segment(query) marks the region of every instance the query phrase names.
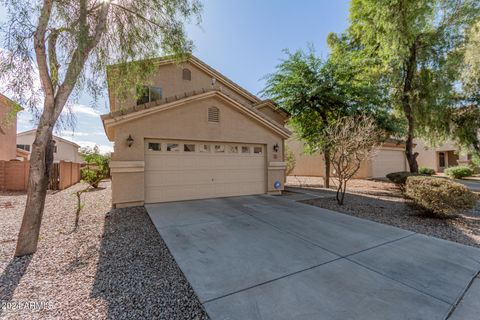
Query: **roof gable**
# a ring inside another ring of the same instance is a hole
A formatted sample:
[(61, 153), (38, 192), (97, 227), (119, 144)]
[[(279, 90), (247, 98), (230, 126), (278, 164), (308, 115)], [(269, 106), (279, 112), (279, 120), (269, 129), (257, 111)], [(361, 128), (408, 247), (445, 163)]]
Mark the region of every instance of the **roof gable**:
[(191, 102), (197, 101), (215, 96), (221, 99), (237, 109), (247, 116), (252, 118), (261, 124), (285, 138), (290, 137), (290, 131), (258, 110), (244, 105), (219, 90), (212, 89), (198, 93), (193, 93), (184, 97), (170, 100), (168, 98), (160, 102), (153, 102), (123, 110), (114, 112), (101, 116), (108, 139), (113, 140), (114, 136), (114, 132), (113, 128), (123, 123), (151, 115), (152, 114), (160, 112), (185, 105)]

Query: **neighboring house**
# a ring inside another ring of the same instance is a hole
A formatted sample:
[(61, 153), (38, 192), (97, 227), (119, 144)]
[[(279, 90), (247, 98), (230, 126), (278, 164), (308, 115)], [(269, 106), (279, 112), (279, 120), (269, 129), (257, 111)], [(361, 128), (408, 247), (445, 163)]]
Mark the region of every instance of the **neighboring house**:
[[(383, 144), (372, 159), (362, 162), (361, 166), (355, 177), (360, 179), (375, 178), (384, 178), (387, 173), (398, 171), (406, 171), (408, 167), (404, 151), (405, 144), (392, 139)], [(293, 170), (289, 175), (296, 176), (314, 176), (323, 177), (325, 168), (323, 154), (304, 154), (304, 142), (293, 138), (287, 141), (287, 148), (292, 151), (295, 157), (295, 165)], [(336, 175), (332, 168), (332, 176)]]
[[(77, 163), (82, 163), (81, 157), (78, 151), (80, 147), (78, 144), (54, 135), (53, 140), (55, 141), (54, 156), (54, 164), (62, 161)], [(31, 152), (32, 145), (34, 141), (36, 129), (31, 130), (19, 133), (16, 136), (16, 147), (26, 151)]]
[(22, 109), (11, 100), (4, 95), (0, 94), (0, 160), (16, 160), (17, 158), (16, 140), (17, 120), (17, 112)]
[(283, 190), (285, 165), (284, 158), (284, 142), (291, 134), (284, 126), (289, 114), (280, 110), (270, 101), (262, 101), (192, 55), (186, 62), (179, 64), (168, 58), (160, 58), (155, 61), (157, 69), (140, 92), (140, 98), (136, 101), (134, 88), (129, 99), (121, 100), (116, 93), (116, 66), (110, 66), (107, 71), (110, 107), (111, 113), (101, 116), (108, 138), (115, 143), (110, 165), (112, 178), (112, 201), (115, 208), (159, 202), (269, 193), (278, 194)]
[(428, 147), (425, 142), (417, 139), (415, 142), (416, 146), (413, 151), (418, 153), (417, 161), (420, 167), (425, 167), (434, 169), (437, 172), (443, 172), (445, 168), (453, 166), (462, 165), (469, 165), (471, 158), (469, 155), (459, 152), (459, 148), (452, 142), (447, 142), (443, 144), (436, 148)]

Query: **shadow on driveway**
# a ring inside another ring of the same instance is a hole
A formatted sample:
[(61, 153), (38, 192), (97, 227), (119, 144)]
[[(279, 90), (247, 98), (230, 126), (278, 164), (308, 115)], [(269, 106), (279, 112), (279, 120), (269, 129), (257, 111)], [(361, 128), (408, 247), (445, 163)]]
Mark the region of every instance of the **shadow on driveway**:
[(100, 254), (94, 283), (91, 293), (91, 297), (106, 300), (108, 307), (107, 319), (209, 319), (189, 284), (157, 232), (143, 207), (113, 210), (107, 214), (100, 249)]

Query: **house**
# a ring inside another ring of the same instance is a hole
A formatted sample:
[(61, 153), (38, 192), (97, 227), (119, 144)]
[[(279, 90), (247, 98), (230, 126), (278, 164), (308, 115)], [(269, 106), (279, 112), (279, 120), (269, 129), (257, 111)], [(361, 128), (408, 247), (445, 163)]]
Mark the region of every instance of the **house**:
[(17, 121), (17, 112), (24, 110), (14, 102), (5, 96), (0, 93), (0, 160), (8, 161), (17, 159), (16, 139)]
[[(386, 174), (398, 171), (407, 171), (408, 165), (405, 155), (405, 144), (396, 140), (390, 139), (383, 144), (373, 158), (367, 161), (362, 162), (361, 166), (355, 177), (360, 179), (377, 178), (384, 178)], [(324, 176), (325, 169), (323, 155), (321, 154), (304, 154), (304, 143), (298, 139), (292, 138), (287, 141), (287, 150), (292, 151), (295, 159), (295, 165), (290, 175), (299, 176), (315, 176), (319, 177)], [(332, 175), (336, 174), (332, 171)]]
[[(78, 151), (80, 147), (78, 144), (54, 135), (53, 140), (55, 141), (54, 156), (54, 163), (59, 163), (57, 162), (63, 161), (75, 163), (82, 163), (81, 157)], [(25, 151), (30, 152), (35, 138), (36, 129), (31, 130), (19, 133), (16, 136), (16, 146), (17, 148)], [(30, 157), (28, 155), (28, 160)]]
[(460, 165), (470, 165), (471, 161), (470, 155), (459, 152), (459, 148), (452, 142), (448, 141), (441, 145), (435, 148), (429, 147), (423, 140), (415, 139), (416, 147), (414, 148), (414, 152), (418, 152), (417, 160), (419, 167), (425, 167), (434, 169), (437, 172), (442, 172), (448, 167)]
[(129, 99), (121, 99), (115, 90), (118, 68), (114, 65), (107, 69), (110, 109), (110, 113), (101, 116), (107, 137), (115, 143), (111, 163), (112, 187), (112, 202), (116, 208), (160, 202), (269, 193), (280, 194), (285, 181), (284, 142), (291, 134), (284, 126), (289, 115), (275, 106), (273, 102), (260, 99), (192, 55), (184, 62), (178, 63), (168, 57), (155, 59), (156, 70), (136, 95), (133, 87)]

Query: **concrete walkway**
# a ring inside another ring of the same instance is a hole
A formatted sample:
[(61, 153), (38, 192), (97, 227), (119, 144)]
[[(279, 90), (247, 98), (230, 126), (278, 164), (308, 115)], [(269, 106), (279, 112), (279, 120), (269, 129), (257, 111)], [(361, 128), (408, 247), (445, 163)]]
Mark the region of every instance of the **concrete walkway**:
[(460, 301), (458, 310), (468, 317), (479, 311), (472, 302), (480, 300), (479, 285), (473, 280), (480, 270), (480, 250), (475, 248), (418, 234), (297, 202), (290, 197), (249, 196), (145, 205), (150, 217), (212, 319), (423, 319), (447, 319)]

